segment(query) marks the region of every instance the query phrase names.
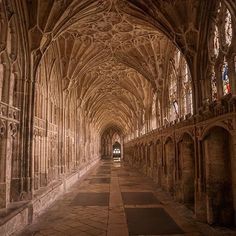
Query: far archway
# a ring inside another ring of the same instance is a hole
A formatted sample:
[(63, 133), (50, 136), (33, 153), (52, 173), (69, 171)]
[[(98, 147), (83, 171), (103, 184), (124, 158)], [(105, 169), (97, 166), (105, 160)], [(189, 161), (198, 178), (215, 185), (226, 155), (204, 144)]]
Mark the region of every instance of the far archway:
[(101, 138), (101, 158), (104, 159), (122, 158), (123, 156), (123, 147), (122, 149), (123, 143), (123, 137), (118, 129), (112, 128), (108, 128), (103, 134)]
[(120, 143), (116, 141), (113, 145), (113, 158), (121, 158), (121, 144)]

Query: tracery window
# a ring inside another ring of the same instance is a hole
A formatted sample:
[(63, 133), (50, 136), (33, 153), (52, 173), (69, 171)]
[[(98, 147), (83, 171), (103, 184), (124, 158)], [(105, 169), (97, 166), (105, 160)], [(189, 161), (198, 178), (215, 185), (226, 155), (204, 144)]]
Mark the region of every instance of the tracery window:
[(232, 39), (232, 22), (231, 15), (228, 9), (226, 9), (225, 18), (225, 26), (224, 24), (225, 32), (225, 40), (227, 45), (231, 45)]
[(178, 115), (179, 111), (178, 103), (177, 100), (174, 100), (173, 103), (174, 110), (176, 115)]
[(214, 42), (213, 43), (214, 47), (214, 50), (213, 48), (214, 52), (215, 57), (218, 57), (219, 53), (219, 46), (220, 48), (219, 43), (219, 33), (218, 28), (215, 24), (214, 40), (213, 38)]
[(172, 121), (187, 114), (191, 114), (192, 112), (192, 84), (190, 72), (187, 63), (185, 59), (178, 49), (176, 52), (174, 58), (170, 61), (171, 65), (170, 71), (169, 92), (169, 120)]
[(151, 125), (152, 127), (150, 128), (155, 129), (157, 128), (157, 121), (156, 117), (157, 119), (156, 104), (157, 96), (158, 95), (154, 94), (152, 104), (152, 108), (151, 121)]
[(188, 68), (188, 66), (186, 62), (183, 57), (182, 66), (181, 70), (182, 69), (183, 70), (182, 85), (183, 103), (183, 115), (189, 114), (192, 113), (192, 84), (190, 72)]
[(217, 17), (213, 23), (213, 31), (210, 39), (209, 48), (210, 62), (212, 66), (210, 71), (211, 89), (212, 101), (216, 100), (222, 94), (223, 96), (231, 93), (230, 76), (229, 72), (235, 70), (235, 68), (231, 68), (228, 62), (228, 58), (230, 58), (230, 49), (232, 42), (233, 32), (231, 15), (229, 11), (224, 4), (220, 3), (217, 13)]
[(170, 77), (169, 95), (169, 99), (170, 115), (170, 121), (172, 121), (176, 119), (177, 117), (178, 119), (178, 115), (179, 111), (178, 109), (177, 92), (177, 79), (172, 73)]
[(142, 118), (142, 126), (141, 135), (145, 134), (146, 133), (145, 124), (145, 112), (143, 109)]

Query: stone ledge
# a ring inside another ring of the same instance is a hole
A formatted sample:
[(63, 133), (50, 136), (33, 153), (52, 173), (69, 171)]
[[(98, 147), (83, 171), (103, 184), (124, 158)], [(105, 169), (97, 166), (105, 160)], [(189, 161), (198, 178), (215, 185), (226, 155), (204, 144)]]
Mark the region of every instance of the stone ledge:
[(73, 173), (66, 177), (66, 179), (60, 181), (50, 186), (41, 194), (37, 196), (31, 201), (23, 204), (17, 208), (11, 211), (3, 217), (0, 221), (0, 236), (7, 236), (12, 234), (23, 229), (26, 225), (30, 224), (41, 214), (60, 196), (64, 193), (95, 165), (96, 165), (99, 159), (95, 159), (94, 161), (85, 166), (81, 169)]
[(27, 225), (29, 221), (28, 222), (29, 216), (29, 206), (26, 206), (26, 207), (16, 214), (10, 219), (6, 222), (0, 227), (0, 235), (5, 236), (6, 236), (10, 235), (19, 230), (21, 230)]

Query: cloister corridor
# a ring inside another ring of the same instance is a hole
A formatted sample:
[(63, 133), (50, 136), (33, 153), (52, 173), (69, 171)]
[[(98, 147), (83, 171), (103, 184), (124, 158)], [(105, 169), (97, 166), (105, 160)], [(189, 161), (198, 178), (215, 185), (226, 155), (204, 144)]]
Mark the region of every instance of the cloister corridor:
[(20, 233), (15, 235), (24, 236), (45, 236), (79, 236), (100, 235), (117, 236), (140, 235), (168, 235), (177, 236), (186, 235), (190, 236), (211, 235), (235, 235), (233, 231), (222, 228), (215, 229), (194, 220), (193, 215), (190, 210), (178, 203), (173, 201), (169, 195), (164, 192), (149, 178), (144, 176), (136, 170), (129, 167), (121, 161), (105, 160), (101, 160), (98, 164), (66, 193), (61, 197), (30, 226)]
[(140, 235), (236, 236), (236, 0), (0, 0), (0, 236), (101, 235), (115, 236)]

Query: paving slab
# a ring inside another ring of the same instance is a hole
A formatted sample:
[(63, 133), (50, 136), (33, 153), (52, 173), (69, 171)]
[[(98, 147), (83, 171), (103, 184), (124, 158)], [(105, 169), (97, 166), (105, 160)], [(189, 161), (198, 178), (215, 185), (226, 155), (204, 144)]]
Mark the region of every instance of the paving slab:
[(62, 196), (39, 217), (35, 220), (33, 224), (28, 226), (21, 232), (14, 235), (26, 236), (31, 235), (58, 236), (62, 235), (71, 236), (93, 235), (116, 236), (141, 235), (182, 235), (197, 236), (206, 234), (199, 231), (194, 220), (189, 218), (189, 213), (179, 214), (180, 206), (178, 205), (148, 178), (143, 176), (137, 171), (129, 167), (122, 162), (104, 161), (100, 161), (98, 165), (87, 174), (85, 175), (84, 179), (73, 185), (69, 191)]
[(75, 206), (108, 206), (109, 204), (109, 193), (92, 193), (88, 192), (86, 193), (81, 193), (77, 194), (77, 195), (74, 199), (71, 204)]
[(122, 198), (125, 205), (139, 205), (156, 204), (160, 204), (160, 202), (155, 196), (152, 192), (122, 192)]
[(175, 222), (166, 211), (162, 208), (125, 208), (129, 232), (130, 235), (152, 235), (173, 234), (184, 234), (184, 232)]

